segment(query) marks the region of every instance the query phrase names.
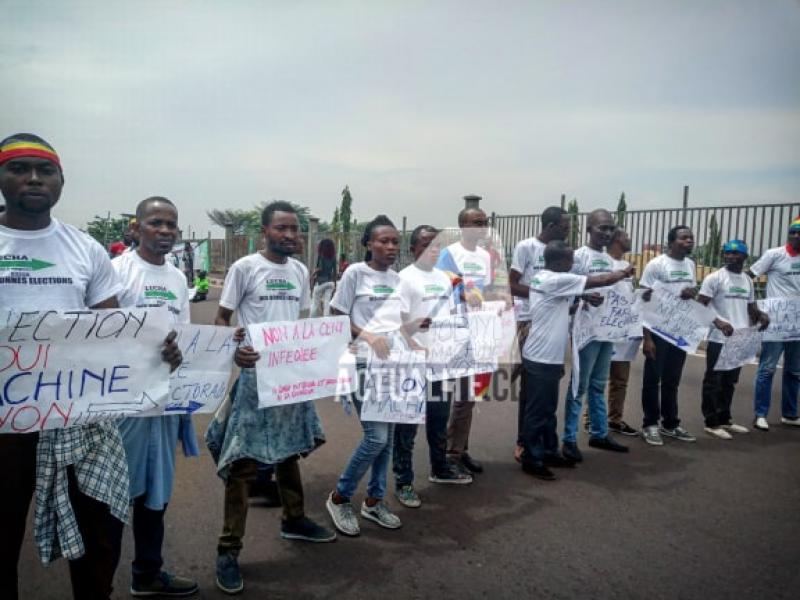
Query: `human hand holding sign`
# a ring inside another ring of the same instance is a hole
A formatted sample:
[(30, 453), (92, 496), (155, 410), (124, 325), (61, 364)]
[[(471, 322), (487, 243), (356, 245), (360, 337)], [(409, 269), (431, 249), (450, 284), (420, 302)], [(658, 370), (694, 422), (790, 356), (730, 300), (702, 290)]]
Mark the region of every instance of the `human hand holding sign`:
[(241, 346), (241, 342), (245, 341), (245, 329), (240, 327), (234, 333), (233, 339), (237, 344), (237, 348), (234, 357), (234, 363), (241, 368), (252, 368), (259, 359), (261, 355), (249, 345)]
[(175, 340), (178, 333), (174, 330), (169, 333), (165, 339), (161, 355), (163, 360), (170, 365), (170, 372), (174, 371), (182, 364), (182, 354)]

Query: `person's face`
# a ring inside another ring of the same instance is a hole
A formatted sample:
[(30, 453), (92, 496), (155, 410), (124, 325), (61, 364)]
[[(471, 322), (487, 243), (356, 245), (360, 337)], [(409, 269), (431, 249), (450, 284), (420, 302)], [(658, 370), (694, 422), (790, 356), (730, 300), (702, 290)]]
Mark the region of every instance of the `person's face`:
[(297, 252), (299, 244), (299, 233), (300, 227), (299, 220), (296, 214), (291, 212), (275, 211), (272, 215), (270, 223), (262, 227), (269, 250), (279, 255), (288, 257)]
[(486, 214), (480, 209), (468, 211), (464, 217), (461, 225), (462, 237), (466, 242), (475, 243), (485, 238), (487, 234), (488, 220)]
[(694, 247), (694, 237), (692, 231), (689, 229), (678, 229), (676, 240), (671, 245), (672, 247), (682, 251), (683, 254), (690, 255)]
[(431, 267), (435, 265), (438, 259), (441, 249), (441, 242), (437, 239), (439, 235), (435, 232), (425, 230), (420, 233), (415, 244), (411, 248), (411, 250), (416, 262), (425, 267)]
[(178, 221), (178, 215), (174, 206), (161, 202), (153, 202), (149, 206), (143, 218), (134, 225), (135, 230), (137, 231), (140, 245), (148, 251), (156, 255), (164, 256), (171, 251), (177, 239)]
[(607, 247), (616, 228), (614, 221), (610, 214), (606, 213), (602, 213), (593, 217), (591, 224), (587, 227), (591, 244), (596, 247)]
[(553, 225), (553, 239), (564, 241), (568, 239), (571, 229), (571, 220), (567, 214), (563, 214), (560, 219), (557, 225)]
[(737, 271), (741, 271), (742, 268), (746, 259), (746, 255), (742, 253), (738, 252), (729, 252), (723, 252), (723, 260), (726, 267), (731, 267)]
[(621, 232), (616, 238), (613, 243), (617, 245), (623, 254), (624, 253), (630, 252), (632, 246), (630, 236), (625, 232)]
[(370, 239), (367, 243), (367, 248), (371, 251), (373, 261), (382, 266), (390, 266), (395, 262), (400, 248), (400, 241), (398, 233), (394, 227), (388, 226), (381, 226), (374, 229)]
[(796, 251), (800, 251), (800, 229), (795, 228), (794, 230), (789, 230), (787, 238), (787, 243)]
[(57, 202), (60, 196), (63, 185), (63, 180), (61, 172), (57, 165), (49, 160), (31, 157), (22, 157), (9, 161), (0, 167), (0, 187), (8, 208), (22, 213), (35, 214), (48, 213)]

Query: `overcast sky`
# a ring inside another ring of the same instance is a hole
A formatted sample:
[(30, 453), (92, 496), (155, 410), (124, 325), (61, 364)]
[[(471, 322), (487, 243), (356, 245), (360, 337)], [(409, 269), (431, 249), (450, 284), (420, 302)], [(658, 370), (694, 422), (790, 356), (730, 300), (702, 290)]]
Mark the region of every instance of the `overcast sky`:
[(0, 137), (22, 130), (39, 134), (56, 146), (68, 179), (56, 215), (80, 227), (96, 214), (131, 212), (140, 199), (163, 194), (178, 204), (182, 228), (219, 235), (204, 213), (211, 208), (250, 208), (260, 201), (279, 198), (305, 205), (324, 220), (330, 220), (343, 187), (349, 183), (359, 221), (383, 212), (400, 222), (453, 225), (465, 193), (482, 194), (485, 209), (502, 214), (532, 213), (558, 201), (561, 192), (578, 199), (581, 209), (613, 207), (624, 189), (631, 209), (680, 205), (683, 184), (690, 185), (692, 206), (797, 201), (800, 193), (800, 3), (796, 0), (645, 1), (401, 2), (380, 1), (206, 2), (41, 2), (0, 0)]

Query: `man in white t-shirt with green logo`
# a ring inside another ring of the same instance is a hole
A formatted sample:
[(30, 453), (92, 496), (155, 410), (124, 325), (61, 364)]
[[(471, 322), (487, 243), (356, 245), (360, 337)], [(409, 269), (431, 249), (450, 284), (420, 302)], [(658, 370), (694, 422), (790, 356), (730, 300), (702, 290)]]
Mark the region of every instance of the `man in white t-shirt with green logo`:
[(705, 421), (705, 431), (716, 438), (727, 440), (732, 439), (731, 433), (747, 433), (749, 429), (732, 421), (731, 408), (735, 387), (742, 367), (723, 371), (714, 369), (725, 343), (725, 334), (730, 335), (734, 329), (748, 328), (751, 323), (758, 323), (763, 331), (769, 324), (769, 317), (759, 310), (755, 302), (754, 287), (751, 280), (743, 271), (743, 266), (748, 254), (748, 247), (743, 240), (731, 240), (723, 245), (722, 252), (725, 266), (704, 277), (698, 297), (699, 302), (714, 309), (723, 326), (711, 325), (706, 352), (706, 369), (702, 386), (702, 411)]
[[(782, 353), (784, 358), (781, 411), (783, 425), (800, 426), (800, 417), (798, 413), (798, 391), (800, 391), (800, 340), (792, 341), (763, 341), (760, 360), (755, 386), (755, 428), (764, 431), (768, 430), (767, 416), (769, 411), (773, 377)], [(766, 298), (800, 298), (800, 217), (796, 217), (789, 226), (786, 245), (766, 251), (759, 260), (750, 267), (750, 272), (754, 277), (767, 276)]]
[[(222, 591), (234, 595), (244, 588), (237, 558), (243, 546), (248, 508), (249, 486), (256, 478), (259, 463), (275, 465), (275, 474), (283, 509), (281, 535), (284, 539), (329, 542), (336, 538), (336, 534), (305, 516), (303, 488), (299, 460), (324, 442), (324, 434), (313, 401), (259, 409), (255, 366), (261, 355), (248, 344), (237, 348), (235, 361), (242, 371), (231, 394), (232, 403), (229, 414), (217, 413), (206, 434), (206, 442), (217, 465), (217, 473), (225, 482), (223, 529), (217, 544), (216, 583)], [(215, 325), (229, 326), (235, 310), (240, 328), (236, 337), (245, 338), (247, 325), (275, 321), (291, 321), (307, 316), (310, 306), (310, 284), (307, 267), (291, 256), (298, 250), (299, 222), (295, 209), (288, 202), (276, 201), (266, 206), (262, 214), (262, 229), (266, 242), (265, 250), (241, 258), (232, 265), (225, 279)]]

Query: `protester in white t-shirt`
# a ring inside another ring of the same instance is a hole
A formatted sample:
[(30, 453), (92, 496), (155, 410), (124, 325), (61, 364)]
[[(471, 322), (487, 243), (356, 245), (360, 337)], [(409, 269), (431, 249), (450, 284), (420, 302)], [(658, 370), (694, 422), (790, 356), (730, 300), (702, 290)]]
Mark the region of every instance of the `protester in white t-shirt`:
[[(784, 425), (800, 426), (800, 416), (798, 416), (798, 392), (800, 392), (800, 341), (763, 341), (759, 365), (756, 377), (754, 406), (755, 410), (755, 428), (766, 432), (769, 427), (767, 420), (771, 400), (772, 382), (777, 365), (782, 354), (784, 358), (782, 385), (781, 421)], [(767, 276), (766, 298), (800, 298), (800, 217), (796, 217), (789, 225), (786, 245), (769, 250), (749, 268), (753, 277)]]
[(759, 323), (763, 331), (769, 324), (769, 317), (759, 310), (755, 302), (754, 287), (751, 280), (743, 271), (743, 266), (748, 254), (747, 245), (741, 240), (732, 240), (723, 245), (722, 252), (725, 266), (704, 277), (698, 297), (699, 302), (715, 310), (718, 319), (710, 329), (706, 352), (706, 367), (702, 387), (702, 411), (705, 421), (705, 432), (720, 439), (732, 439), (731, 433), (748, 433), (747, 428), (732, 421), (731, 406), (741, 367), (724, 371), (715, 370), (715, 366), (725, 343), (725, 336), (730, 336), (735, 329), (747, 328), (753, 323)]
[[(119, 422), (119, 427), (125, 449), (130, 477), (130, 500), (133, 507), (132, 529), (135, 543), (131, 588), (134, 595), (191, 595), (199, 589), (196, 581), (173, 575), (163, 570), (162, 548), (165, 531), (164, 515), (172, 493), (175, 468), (175, 449), (180, 438), (186, 456), (198, 456), (196, 437), (190, 415), (172, 415), (147, 417), (128, 417)], [(190, 323), (188, 291), (184, 274), (164, 259), (177, 239), (178, 225), (177, 209), (171, 201), (162, 197), (151, 197), (140, 202), (136, 210), (137, 219), (133, 226), (140, 243), (135, 250), (122, 254), (112, 261), (123, 287), (117, 298), (121, 307), (151, 307), (166, 306), (172, 317), (173, 325)]]
[[(589, 445), (599, 449), (623, 453), (628, 452), (628, 448), (616, 442), (609, 434), (605, 390), (609, 372), (613, 345), (611, 341), (591, 340), (580, 349), (573, 369), (578, 368), (578, 379), (577, 394), (573, 394), (573, 386), (568, 387), (565, 403), (565, 412), (562, 454), (568, 459), (579, 463), (582, 459), (582, 454), (577, 445), (578, 430), (583, 396), (586, 395), (590, 422)], [(603, 250), (609, 244), (616, 227), (613, 216), (606, 210), (598, 209), (591, 212), (587, 218), (588, 243), (575, 251), (572, 273), (587, 276), (612, 273), (613, 259)], [(604, 300), (604, 294), (596, 293), (584, 301), (584, 310), (591, 312)]]
[[(388, 358), (394, 344), (411, 343), (412, 347), (419, 347), (404, 333), (401, 315), (407, 311), (400, 291), (401, 281), (399, 275), (392, 269), (400, 250), (399, 234), (391, 221), (385, 215), (379, 215), (366, 226), (361, 242), (367, 249), (364, 262), (350, 265), (344, 272), (330, 303), (332, 314), (350, 315), (351, 329), (357, 350), (359, 388), (352, 398), (360, 417), (365, 377), (369, 376), (367, 362), (371, 354), (383, 359)], [(361, 421), (364, 436), (350, 458), (333, 491), (329, 494), (326, 505), (336, 528), (345, 535), (356, 536), (361, 532), (352, 499), (363, 476), (371, 469), (366, 497), (361, 506), (360, 515), (388, 529), (396, 529), (402, 526), (400, 519), (390, 509), (385, 500), (388, 466), (392, 453), (395, 423)]]
[[(305, 513), (303, 487), (299, 463), (299, 456), (306, 456), (324, 441), (322, 426), (312, 401), (259, 409), (255, 366), (261, 355), (246, 343), (237, 349), (235, 361), (242, 371), (231, 393), (232, 402), (229, 414), (219, 411), (209, 426), (206, 436), (206, 443), (217, 465), (217, 473), (225, 481), (224, 522), (217, 546), (216, 583), (226, 593), (237, 593), (244, 588), (238, 561), (245, 533), (250, 483), (255, 481), (259, 464), (275, 465), (275, 476), (283, 510), (280, 533), (283, 539), (329, 542), (336, 538), (335, 533), (309, 519)], [(291, 256), (299, 250), (300, 226), (296, 211), (290, 203), (276, 200), (265, 207), (261, 219), (266, 245), (264, 250), (241, 258), (232, 265), (226, 277), (221, 295), (215, 325), (229, 326), (235, 311), (239, 327), (235, 335), (236, 341), (245, 341), (247, 325), (275, 321), (293, 321), (307, 316), (310, 305), (310, 286), (307, 268)]]
[[(628, 436), (636, 436), (640, 433), (624, 421), (623, 416), (631, 365), (631, 361), (621, 358), (631, 356), (637, 352), (641, 342), (641, 337), (615, 343), (613, 347), (608, 382), (608, 427), (610, 431)], [(607, 250), (613, 261), (613, 270), (623, 270), (631, 266), (629, 262), (623, 259), (624, 254), (631, 251), (631, 239), (625, 230), (618, 228), (613, 235)], [(619, 282), (616, 286), (625, 286), (628, 292), (634, 292), (634, 282), (632, 277)]]
[[(678, 414), (678, 389), (686, 356), (686, 352), (664, 340), (644, 326), (643, 331), (643, 352), (646, 358), (643, 377), (642, 402), (644, 413), (642, 435), (647, 444), (658, 446), (663, 445), (662, 435), (692, 443), (697, 439), (681, 426)], [(683, 224), (670, 229), (667, 236), (668, 250), (666, 254), (659, 255), (648, 262), (640, 280), (640, 286), (650, 290), (657, 285), (686, 301), (694, 301), (697, 292), (694, 262), (688, 258), (694, 247), (694, 237), (692, 231)], [(649, 302), (649, 293), (642, 297)]]
[(559, 454), (556, 415), (559, 392), (559, 382), (564, 373), (564, 364), (569, 337), (569, 313), (576, 297), (583, 295), (586, 289), (611, 285), (631, 274), (631, 270), (588, 276), (571, 273), (573, 262), (573, 252), (564, 241), (550, 241), (545, 250), (545, 267), (530, 280), (529, 310), (533, 325), (523, 347), (523, 364), (533, 385), (528, 386), (523, 419), (523, 443), (522, 470), (545, 481), (556, 479), (549, 467), (574, 467), (575, 461)]
[[(0, 434), (0, 461), (3, 465), (3, 492), (0, 496), (0, 512), (5, 518), (0, 541), (0, 598), (17, 598), (17, 563), (25, 532), (29, 506), (35, 491), (34, 530), (41, 560), (46, 564), (64, 555), (70, 562), (71, 589), (75, 599), (110, 597), (114, 573), (119, 559), (123, 527), (127, 520), (129, 479), (123, 446), (115, 423), (107, 422), (32, 433)], [(0, 213), (0, 257), (9, 262), (0, 273), (0, 296), (3, 308), (18, 311), (76, 310), (116, 308), (121, 287), (105, 250), (89, 236), (51, 216), (51, 211), (59, 199), (64, 182), (60, 160), (53, 147), (36, 135), (16, 134), (0, 142), (0, 190), (5, 200), (5, 210)], [(166, 340), (161, 356), (175, 369), (182, 360), (172, 334)]]
[[(567, 212), (562, 207), (550, 206), (543, 211), (541, 217), (541, 230), (539, 235), (521, 240), (514, 249), (509, 274), (509, 286), (514, 299), (517, 324), (517, 340), (521, 352), (531, 324), (530, 319), (528, 301), (530, 280), (536, 273), (544, 268), (544, 250), (548, 242), (556, 240), (565, 240), (569, 237), (571, 221)], [(518, 376), (520, 380), (520, 389), (518, 407), (518, 433), (514, 456), (516, 461), (520, 463), (523, 449), (522, 434), (522, 417), (524, 413), (524, 403), (527, 395), (526, 388), (528, 384), (524, 369), (521, 363), (515, 366), (511, 377), (512, 383)]]
[[(400, 287), (406, 309), (402, 317), (408, 332), (420, 346), (429, 349), (436, 342), (430, 330), (434, 319), (448, 317), (455, 309), (450, 278), (442, 271), (435, 267), (440, 251), (439, 230), (429, 225), (420, 225), (413, 230), (410, 237), (410, 250), (416, 261), (398, 273), (402, 282)], [(448, 462), (446, 453), (447, 445), (447, 427), (450, 411), (451, 396), (457, 381), (431, 381), (426, 406), (425, 426), (431, 467), (429, 479), (433, 483), (452, 484), (465, 484), (472, 482), (472, 476), (463, 472)], [(393, 458), (393, 469), (395, 476), (395, 494), (399, 502), (405, 506), (415, 508), (421, 506), (421, 499), (414, 488), (413, 451), (418, 425), (397, 423), (395, 427)]]
[[(436, 266), (448, 274), (454, 284), (454, 297), (461, 310), (479, 309), (483, 301), (491, 298), (492, 270), (491, 255), (477, 244), (487, 238), (488, 219), (484, 211), (477, 207), (464, 208), (458, 215), (458, 224), (461, 231), (461, 240), (451, 244), (441, 252)], [(481, 473), (483, 469), (481, 463), (473, 458), (468, 451), (469, 441), (474, 405), (472, 384), (459, 383), (458, 388), (468, 390), (467, 396), (461, 395), (454, 403), (448, 431), (448, 456), (452, 462), (471, 474)], [(489, 374), (483, 374), (475, 376), (483, 389), (488, 388)]]

